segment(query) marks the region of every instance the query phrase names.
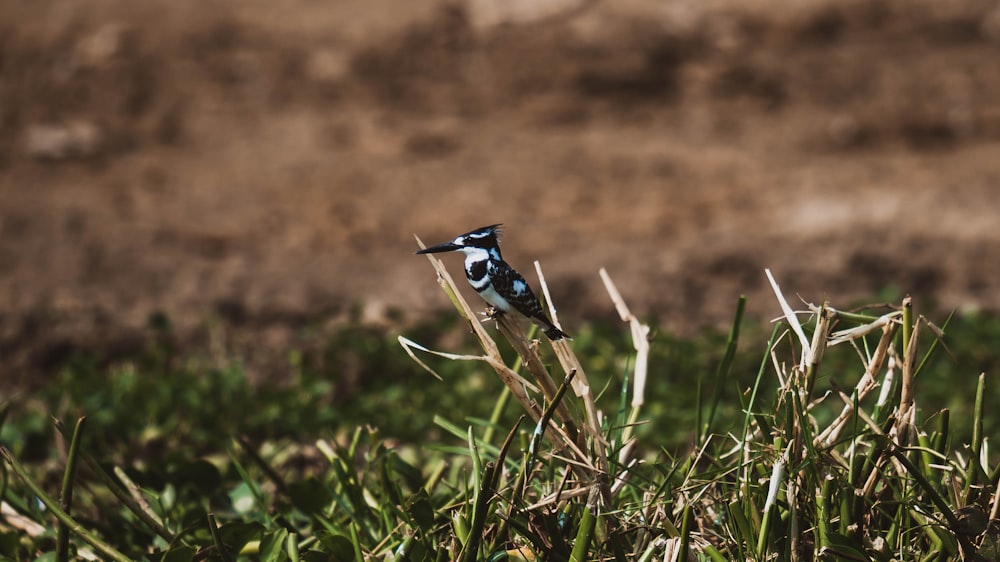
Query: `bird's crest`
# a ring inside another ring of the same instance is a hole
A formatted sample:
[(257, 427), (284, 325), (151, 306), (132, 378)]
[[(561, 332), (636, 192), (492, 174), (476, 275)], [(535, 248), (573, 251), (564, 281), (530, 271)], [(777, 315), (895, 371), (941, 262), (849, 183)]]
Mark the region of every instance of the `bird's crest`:
[(454, 242), (460, 245), (477, 247), (488, 251), (493, 259), (502, 260), (499, 248), (499, 239), (502, 231), (500, 223), (478, 228), (457, 237)]

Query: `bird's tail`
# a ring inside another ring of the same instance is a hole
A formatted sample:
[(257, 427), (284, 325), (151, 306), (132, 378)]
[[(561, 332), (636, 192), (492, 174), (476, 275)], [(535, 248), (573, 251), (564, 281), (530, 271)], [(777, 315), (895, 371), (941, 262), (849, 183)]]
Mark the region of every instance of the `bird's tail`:
[(569, 338), (569, 335), (562, 331), (557, 327), (549, 322), (548, 325), (544, 331), (544, 332), (549, 339), (553, 341), (557, 341), (565, 338)]
[(530, 320), (540, 328), (551, 341), (557, 341), (566, 338), (570, 338), (570, 336), (561, 330), (541, 311), (538, 311), (529, 317)]
[(546, 336), (551, 340), (556, 341), (561, 340), (565, 338), (569, 338), (569, 335), (558, 329), (558, 328), (554, 326), (545, 331)]

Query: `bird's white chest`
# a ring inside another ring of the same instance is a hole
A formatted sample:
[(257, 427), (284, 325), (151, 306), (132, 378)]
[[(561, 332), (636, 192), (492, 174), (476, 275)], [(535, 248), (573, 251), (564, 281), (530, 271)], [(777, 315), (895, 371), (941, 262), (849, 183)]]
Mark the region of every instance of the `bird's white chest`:
[[(510, 312), (514, 308), (507, 298), (496, 290), (493, 282), (495, 277), (505, 273), (496, 262), (492, 261), (488, 252), (481, 249), (471, 249), (466, 251), (465, 269), (469, 282), (472, 286), (487, 303), (505, 312)], [(518, 279), (515, 283), (515, 289), (519, 295), (526, 290), (526, 284)]]
[(492, 283), (483, 290), (479, 291), (479, 295), (490, 304), (499, 309), (508, 312), (512, 309), (510, 303), (493, 288)]

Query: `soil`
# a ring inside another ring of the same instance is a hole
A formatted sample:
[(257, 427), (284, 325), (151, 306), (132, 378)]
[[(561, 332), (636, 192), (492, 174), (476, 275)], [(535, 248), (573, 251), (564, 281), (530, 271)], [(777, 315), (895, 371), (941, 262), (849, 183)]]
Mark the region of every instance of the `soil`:
[[(81, 349), (114, 357), (142, 346), (151, 317), (167, 317), (179, 339), (193, 341), (218, 322), (257, 348), (281, 351), (304, 326), (329, 327), (355, 309), (366, 323), (408, 322), (449, 306), (412, 235), (434, 244), (481, 225), (505, 223), (504, 256), (535, 283), (532, 261), (540, 259), (567, 332), (584, 321), (615, 315), (596, 272), (606, 266), (636, 314), (657, 316), (665, 328), (685, 332), (728, 322), (738, 295), (748, 294), (750, 314), (765, 319), (779, 312), (763, 271), (770, 267), (788, 297), (842, 305), (882, 295), (912, 294), (921, 308), (1000, 310), (1000, 7), (992, 0), (870, 2), (854, 0), (539, 2), (420, 3), (397, 0), (167, 2), (41, 0), (0, 3), (0, 377), (9, 384), (39, 380)], [(458, 274), (461, 260), (446, 260)]]

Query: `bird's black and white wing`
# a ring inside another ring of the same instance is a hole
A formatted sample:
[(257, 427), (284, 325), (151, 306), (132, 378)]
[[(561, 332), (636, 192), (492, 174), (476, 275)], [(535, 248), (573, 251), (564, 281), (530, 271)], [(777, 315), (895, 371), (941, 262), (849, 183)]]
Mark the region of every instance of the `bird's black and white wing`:
[(515, 270), (504, 262), (491, 260), (490, 265), (490, 276), (493, 290), (508, 302), (510, 306), (531, 320), (540, 327), (551, 340), (558, 340), (568, 336), (552, 323), (542, 308), (539, 300), (523, 277)]

